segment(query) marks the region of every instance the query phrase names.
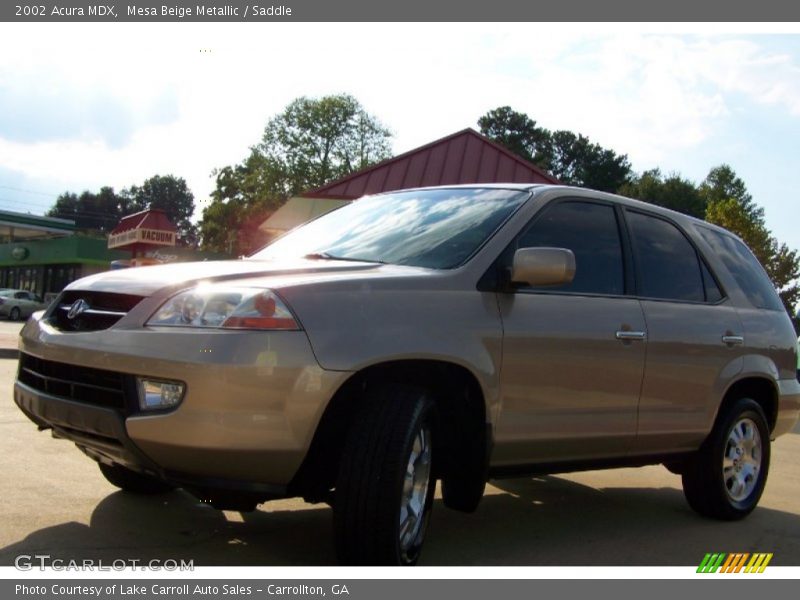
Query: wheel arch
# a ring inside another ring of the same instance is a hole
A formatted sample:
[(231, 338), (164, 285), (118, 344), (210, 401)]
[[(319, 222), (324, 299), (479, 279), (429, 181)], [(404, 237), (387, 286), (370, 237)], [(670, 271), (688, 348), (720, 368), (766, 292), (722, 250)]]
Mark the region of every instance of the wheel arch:
[(437, 414), (435, 436), (436, 476), (440, 477), (451, 469), (455, 458), (472, 457), (473, 467), (481, 473), (485, 472), (491, 447), (491, 428), (488, 424), (487, 402), (478, 377), (467, 367), (453, 362), (435, 359), (398, 359), (371, 364), (353, 373), (338, 389), (325, 409), (316, 429), (306, 457), (289, 485), (290, 494), (302, 496), (309, 501), (328, 501), (335, 480), (349, 426), (363, 405), (368, 387), (388, 383), (396, 383), (422, 387), (430, 391), (436, 404)]
[(776, 382), (767, 376), (751, 374), (742, 376), (728, 386), (723, 395), (722, 400), (717, 410), (714, 421), (715, 425), (725, 413), (727, 408), (740, 398), (747, 397), (752, 399), (760, 405), (766, 417), (770, 432), (774, 430), (777, 421), (778, 409), (778, 390)]

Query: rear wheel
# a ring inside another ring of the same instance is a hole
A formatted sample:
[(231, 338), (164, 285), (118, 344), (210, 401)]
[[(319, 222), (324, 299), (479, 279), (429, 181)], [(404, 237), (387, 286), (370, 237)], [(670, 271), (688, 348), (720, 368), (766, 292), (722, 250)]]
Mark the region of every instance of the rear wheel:
[(718, 422), (715, 428), (696, 456), (686, 464), (682, 474), (683, 489), (688, 502), (695, 511), (705, 516), (726, 520), (734, 520), (744, 518), (756, 507), (765, 486), (770, 462), (770, 448), (769, 429), (763, 411), (758, 403), (748, 398), (742, 398), (733, 403)]
[(370, 393), (363, 410), (356, 417), (346, 439), (334, 496), (334, 525), (337, 556), (341, 564), (414, 565), (418, 560), (426, 532), (434, 494), (433, 460), (434, 432), (433, 422), (434, 404), (423, 389), (401, 385), (385, 385)]
[(21, 316), (21, 312), (19, 308), (17, 307), (13, 307), (10, 312), (9, 316), (10, 320), (15, 321), (16, 321), (20, 320)]
[(98, 463), (101, 472), (108, 481), (113, 485), (125, 491), (136, 494), (149, 495), (165, 493), (174, 489), (173, 486), (157, 479), (134, 471), (120, 465), (109, 465), (102, 463)]

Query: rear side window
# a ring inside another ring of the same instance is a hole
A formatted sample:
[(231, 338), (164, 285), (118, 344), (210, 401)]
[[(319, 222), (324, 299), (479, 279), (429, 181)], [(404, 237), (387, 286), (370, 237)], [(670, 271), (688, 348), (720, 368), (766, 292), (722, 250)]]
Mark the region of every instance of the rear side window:
[(626, 215), (630, 230), (638, 268), (638, 292), (640, 296), (663, 299), (685, 301), (704, 302), (706, 298), (701, 263), (695, 249), (681, 231), (671, 223), (659, 218), (629, 211)]
[(518, 247), (553, 247), (569, 249), (575, 254), (576, 272), (573, 281), (566, 286), (541, 288), (547, 290), (582, 293), (620, 295), (624, 294), (624, 273), (622, 249), (616, 215), (612, 206), (587, 202), (570, 201), (558, 203), (548, 208), (519, 239)]
[(714, 303), (721, 301), (724, 296), (718, 285), (705, 264), (701, 260), (701, 266), (707, 302)]
[(757, 308), (773, 310), (784, 310), (783, 305), (765, 271), (756, 258), (744, 243), (731, 235), (724, 234), (704, 227), (696, 227), (701, 235), (714, 251), (734, 278), (742, 291), (752, 305)]

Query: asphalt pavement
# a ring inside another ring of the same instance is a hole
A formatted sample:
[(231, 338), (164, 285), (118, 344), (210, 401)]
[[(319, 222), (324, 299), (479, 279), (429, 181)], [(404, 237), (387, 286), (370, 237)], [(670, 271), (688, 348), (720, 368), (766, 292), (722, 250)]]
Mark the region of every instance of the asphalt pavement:
[[(703, 519), (691, 511), (683, 498), (678, 477), (659, 466), (493, 481), (477, 512), (469, 516), (449, 510), (436, 500), (421, 565), (697, 566), (706, 552), (773, 552), (772, 565), (800, 566), (800, 427), (774, 442), (769, 480), (759, 507), (745, 521), (729, 523)], [(13, 404), (12, 387), (16, 369), (16, 340), (21, 324), (0, 321), (0, 426), (0, 471), (3, 483), (0, 507), (0, 565), (13, 565), (16, 555), (45, 554), (64, 560), (101, 559), (108, 562), (118, 559), (193, 559), (196, 566), (236, 565), (334, 565), (331, 511), (326, 505), (309, 505), (297, 499), (266, 503), (253, 513), (218, 512), (181, 491), (153, 497), (137, 497), (121, 492), (106, 482), (94, 464), (69, 442), (52, 439), (49, 432), (40, 432)]]

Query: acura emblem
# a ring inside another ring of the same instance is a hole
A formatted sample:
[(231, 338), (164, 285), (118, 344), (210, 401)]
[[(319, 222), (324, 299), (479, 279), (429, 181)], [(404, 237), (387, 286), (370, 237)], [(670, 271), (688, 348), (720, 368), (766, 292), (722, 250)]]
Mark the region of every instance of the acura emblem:
[(90, 308), (90, 307), (87, 301), (83, 299), (78, 299), (71, 305), (67, 314), (67, 317), (71, 320), (76, 318)]

